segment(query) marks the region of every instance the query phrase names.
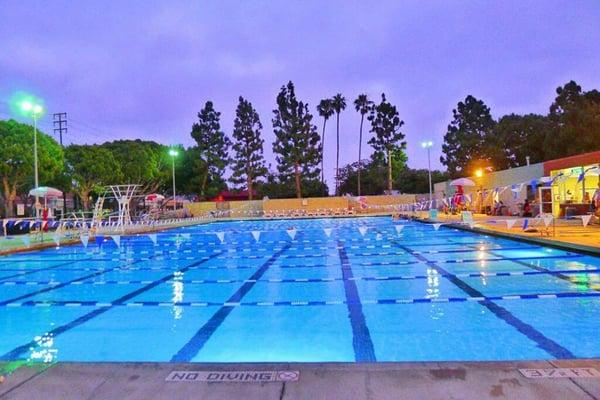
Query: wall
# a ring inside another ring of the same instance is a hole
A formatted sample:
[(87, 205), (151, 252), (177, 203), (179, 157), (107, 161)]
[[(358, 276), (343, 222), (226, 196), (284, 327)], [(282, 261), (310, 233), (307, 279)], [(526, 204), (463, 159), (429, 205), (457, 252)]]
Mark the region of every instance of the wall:
[[(299, 199), (295, 198), (287, 199), (275, 199), (248, 201), (214, 202), (203, 202), (187, 204), (184, 206), (191, 212), (193, 216), (199, 216), (211, 211), (222, 210), (230, 210), (234, 212), (232, 215), (236, 215), (235, 210), (246, 210), (270, 212), (290, 210), (295, 210), (316, 211), (324, 209), (353, 209), (359, 212), (363, 211), (360, 204), (356, 198), (348, 197), (321, 197), (319, 198), (309, 198)], [(415, 202), (416, 195), (409, 195), (405, 194), (394, 196), (363, 196), (367, 205), (373, 207), (372, 211), (378, 211), (375, 207), (379, 206), (397, 204), (411, 204)]]

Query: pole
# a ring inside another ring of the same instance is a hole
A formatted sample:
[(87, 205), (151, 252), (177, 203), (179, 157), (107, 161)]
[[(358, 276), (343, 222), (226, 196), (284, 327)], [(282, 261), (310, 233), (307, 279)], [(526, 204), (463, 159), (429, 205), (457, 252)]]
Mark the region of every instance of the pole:
[(429, 187), (429, 200), (431, 203), (432, 199), (432, 177), (431, 173), (430, 154), (430, 147), (427, 147), (428, 163), (428, 167)]
[[(67, 112), (61, 113), (54, 113), (53, 116), (54, 120), (53, 122), (54, 128), (54, 132), (59, 134), (59, 142), (62, 149), (63, 147), (63, 132), (67, 134)], [(63, 202), (62, 217), (64, 218), (66, 214), (66, 190), (63, 190), (63, 196), (62, 194)], [(64, 128), (63, 126), (64, 123)]]
[[(35, 188), (39, 187), (38, 169), (38, 165), (37, 142), (37, 121), (36, 114), (34, 111), (33, 115), (34, 135), (34, 182)], [(38, 197), (36, 194), (35, 198), (35, 202), (36, 218), (39, 217), (38, 201)]]
[(173, 155), (172, 158), (172, 172), (173, 190), (174, 209), (175, 211), (177, 206), (176, 201), (176, 192), (175, 173), (175, 168), (174, 161), (175, 157)]

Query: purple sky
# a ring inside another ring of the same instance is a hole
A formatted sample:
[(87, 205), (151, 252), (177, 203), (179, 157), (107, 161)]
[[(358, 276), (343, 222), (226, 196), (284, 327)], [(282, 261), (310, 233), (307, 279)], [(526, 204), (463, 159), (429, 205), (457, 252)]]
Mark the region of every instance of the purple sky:
[[(190, 128), (205, 100), (213, 100), (222, 117), (222, 126), (229, 134), (239, 94), (248, 98), (256, 106), (263, 122), (267, 159), (272, 162), (271, 142), (273, 138), (271, 118), (278, 89), (290, 79), (296, 83), (297, 95), (314, 109), (320, 99), (341, 92), (350, 103), (362, 91), (377, 99), (383, 90), (400, 111), (408, 144), (409, 166), (426, 168), (427, 162), (419, 142), (425, 138), (434, 140), (433, 165), (439, 167), (440, 144), (454, 106), (469, 93), (484, 100), (497, 118), (505, 113), (547, 112), (556, 87), (573, 78), (586, 89), (600, 88), (600, 3), (596, 1), (376, 1), (147, 1), (44, 1), (0, 0), (0, 119), (9, 117), (8, 99), (15, 90), (27, 90), (44, 99), (49, 112), (67, 112), (70, 120), (67, 142), (90, 143), (119, 138), (144, 138), (165, 143), (191, 145)], [(341, 164), (356, 161), (359, 116), (351, 107), (341, 115)], [(331, 185), (335, 159), (335, 123), (329, 123), (326, 141), (326, 173)], [(51, 134), (51, 115), (46, 115), (40, 125)], [(321, 128), (320, 117), (314, 121)]]

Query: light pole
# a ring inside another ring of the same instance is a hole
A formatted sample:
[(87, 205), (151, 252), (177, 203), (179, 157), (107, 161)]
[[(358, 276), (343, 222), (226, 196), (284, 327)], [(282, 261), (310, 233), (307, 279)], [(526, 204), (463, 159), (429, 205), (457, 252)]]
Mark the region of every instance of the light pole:
[(481, 179), (483, 177), (484, 173), (483, 169), (480, 168), (475, 171), (475, 175), (478, 179), (480, 184), (480, 189), (479, 212), (482, 213), (483, 207), (483, 187)]
[(172, 173), (173, 193), (173, 198), (174, 204), (173, 209), (176, 210), (176, 205), (177, 207), (176, 200), (176, 192), (175, 171), (175, 166), (174, 162), (175, 158), (178, 154), (177, 150), (173, 148), (169, 150), (169, 155), (171, 156), (172, 160)]
[(430, 153), (430, 149), (433, 145), (433, 141), (426, 141), (421, 143), (422, 148), (423, 148), (427, 149), (428, 163), (428, 167), (429, 187), (429, 200), (431, 203), (432, 199), (432, 179), (431, 172)]
[[(33, 148), (34, 156), (34, 182), (35, 188), (39, 188), (38, 167), (37, 137), (37, 119), (44, 111), (42, 106), (38, 104), (33, 103), (30, 101), (23, 101), (20, 105), (22, 110), (33, 118), (34, 136), (34, 150)], [(35, 196), (36, 215), (37, 217), (39, 212), (38, 205), (38, 198), (39, 197)]]

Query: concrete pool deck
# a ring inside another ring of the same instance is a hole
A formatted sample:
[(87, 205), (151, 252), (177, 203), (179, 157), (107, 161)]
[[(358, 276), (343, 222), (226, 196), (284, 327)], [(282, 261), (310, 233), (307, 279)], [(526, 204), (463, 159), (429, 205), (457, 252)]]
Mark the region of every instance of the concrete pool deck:
[[(60, 363), (45, 367), (20, 367), (0, 384), (0, 399), (52, 400), (89, 399), (248, 399), (311, 399), (416, 399), (420, 400), (453, 399), (475, 400), (490, 399), (600, 400), (600, 378), (527, 378), (518, 370), (525, 368), (594, 368), (600, 371), (600, 359), (517, 362), (456, 362), (355, 364), (351, 363), (213, 364), (129, 363)], [(300, 373), (298, 381), (251, 383), (166, 382), (166, 377), (173, 371), (205, 371), (292, 370)]]
[(508, 229), (505, 224), (506, 219), (515, 219), (516, 217), (497, 217), (480, 214), (474, 214), (473, 219), (476, 224), (472, 228), (465, 224), (455, 225), (461, 222), (461, 217), (457, 215), (447, 215), (441, 214), (437, 220), (429, 220), (427, 211), (422, 213), (405, 215), (412, 217), (419, 221), (431, 223), (439, 223), (474, 232), (485, 234), (491, 234), (517, 240), (522, 239), (544, 245), (559, 247), (568, 250), (585, 252), (600, 256), (600, 226), (596, 223), (584, 227), (579, 219), (569, 221), (559, 220), (548, 228), (549, 236), (540, 232), (523, 232), (522, 227), (522, 218), (518, 218), (518, 221), (513, 228)]

